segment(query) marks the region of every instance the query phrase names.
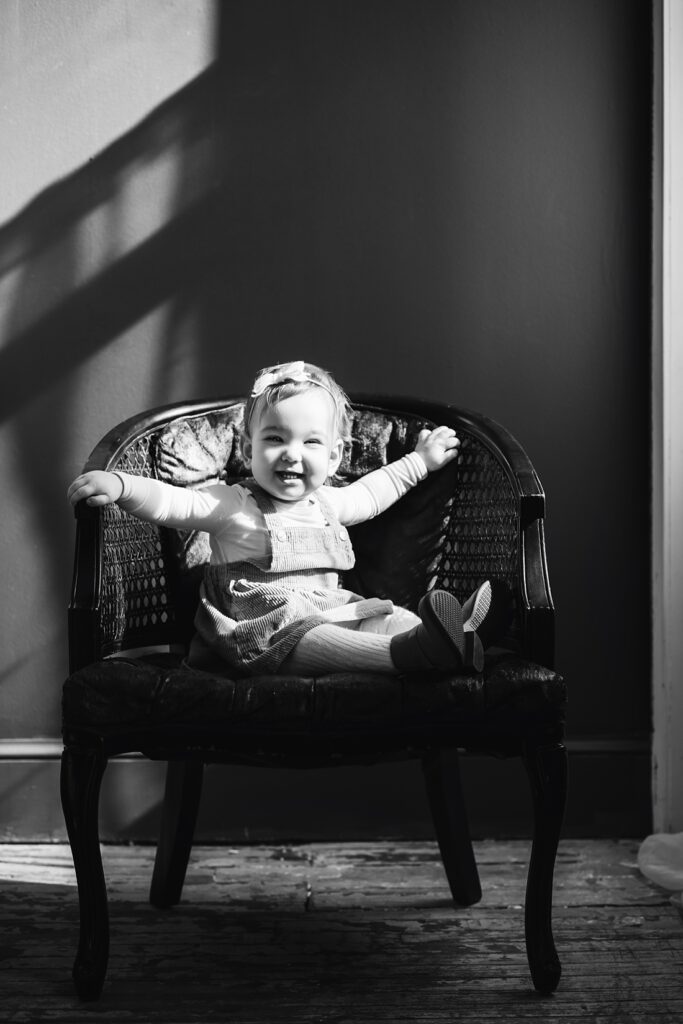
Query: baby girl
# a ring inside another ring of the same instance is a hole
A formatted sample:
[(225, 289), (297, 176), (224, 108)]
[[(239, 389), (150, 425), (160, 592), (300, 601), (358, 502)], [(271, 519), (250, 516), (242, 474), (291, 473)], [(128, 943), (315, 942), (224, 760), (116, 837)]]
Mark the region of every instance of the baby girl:
[(241, 453), (253, 477), (241, 484), (219, 484), (195, 491), (117, 472), (91, 471), (80, 476), (69, 486), (69, 500), (99, 506), (114, 502), (136, 517), (169, 527), (207, 531), (212, 554), (202, 583), (188, 663), (199, 668), (214, 667), (218, 658), (233, 674), (254, 675), (265, 673), (308, 675), (360, 670), (394, 673), (436, 670), (455, 672), (482, 671), (484, 647), (507, 612), (508, 598), (485, 580), (463, 606), (448, 591), (432, 590), (421, 599), (417, 615), (386, 600), (366, 599), (340, 587), (339, 572), (353, 567), (354, 555), (347, 528), (381, 513), (416, 485), (458, 457), (459, 439), (450, 427), (421, 430), (414, 451), (342, 488), (327, 484), (339, 466), (352, 423), (348, 397), (329, 373), (309, 363), (293, 362), (266, 368), (258, 374), (245, 408)]

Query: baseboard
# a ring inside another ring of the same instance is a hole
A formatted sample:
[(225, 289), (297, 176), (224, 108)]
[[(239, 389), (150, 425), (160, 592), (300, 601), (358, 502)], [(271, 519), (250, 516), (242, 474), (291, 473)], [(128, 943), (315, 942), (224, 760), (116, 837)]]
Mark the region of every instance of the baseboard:
[[(207, 770), (195, 841), (205, 843), (345, 841), (386, 838), (425, 839), (433, 835), (420, 769), (414, 761), (380, 766), (302, 771), (211, 765)], [(567, 837), (642, 837), (652, 831), (651, 798), (651, 758), (648, 738), (626, 739), (609, 737), (570, 740), (570, 789), (564, 832)], [(62, 745), (55, 739), (0, 741), (0, 842), (59, 842), (67, 840), (59, 799), (59, 758)], [(520, 761), (467, 756), (462, 759), (463, 780), (473, 838), (527, 837), (531, 832), (531, 808), (528, 784)], [(103, 842), (156, 842), (166, 765), (136, 757), (112, 759), (104, 776), (100, 805), (100, 829)]]

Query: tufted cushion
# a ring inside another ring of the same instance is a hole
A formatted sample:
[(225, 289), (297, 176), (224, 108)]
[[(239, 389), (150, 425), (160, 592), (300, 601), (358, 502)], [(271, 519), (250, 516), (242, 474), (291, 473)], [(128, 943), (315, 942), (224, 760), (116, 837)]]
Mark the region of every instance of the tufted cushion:
[[(243, 405), (239, 403), (223, 411), (174, 421), (162, 430), (156, 438), (152, 454), (154, 474), (161, 481), (179, 486), (198, 487), (224, 482), (228, 478), (248, 475), (241, 457), (240, 440), (243, 417)], [(208, 535), (200, 531), (174, 531), (168, 535), (169, 547), (176, 561), (181, 579), (185, 576), (190, 596), (176, 595), (180, 606), (184, 606), (185, 634), (189, 632), (189, 625), (196, 602), (196, 593), (201, 574), (199, 570), (209, 561), (210, 551)]]
[(237, 404), (222, 411), (172, 421), (156, 438), (154, 461), (157, 476), (162, 481), (182, 486), (195, 486), (224, 480), (228, 474), (236, 475), (244, 470), (240, 455), (239, 442), (243, 417), (242, 404)]
[(339, 674), (310, 678), (283, 676), (233, 679), (189, 669), (158, 659), (157, 663), (119, 659), (102, 660), (75, 673), (66, 681), (63, 693), (64, 730), (84, 728), (105, 732), (172, 732), (175, 727), (213, 743), (230, 745), (237, 739), (257, 735), (305, 738), (410, 735), (417, 743), (433, 734), (457, 736), (485, 724), (488, 734), (497, 720), (504, 734), (514, 734), (516, 720), (521, 733), (532, 719), (556, 724), (562, 720), (566, 695), (563, 680), (555, 672), (505, 653), (488, 657), (486, 671), (479, 676), (397, 676), (369, 673)]

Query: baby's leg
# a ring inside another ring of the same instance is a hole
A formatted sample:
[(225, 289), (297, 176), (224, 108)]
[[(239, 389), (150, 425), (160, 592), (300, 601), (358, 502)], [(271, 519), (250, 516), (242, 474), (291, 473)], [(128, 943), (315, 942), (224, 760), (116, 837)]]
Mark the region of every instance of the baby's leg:
[[(428, 652), (431, 645), (425, 635), (421, 618), (408, 610), (395, 606), (392, 612), (353, 622), (322, 624), (308, 631), (302, 638), (281, 667), (280, 672), (305, 675), (351, 671), (368, 671), (394, 673), (404, 668), (405, 654), (397, 659), (393, 637), (406, 636), (409, 651), (415, 652), (409, 659), (411, 669), (428, 669), (438, 666), (422, 651), (426, 642)], [(446, 660), (448, 667), (459, 668), (459, 658), (452, 653)]]
[(390, 653), (391, 636), (360, 632), (357, 624), (353, 627), (325, 623), (313, 628), (304, 635), (280, 668), (280, 674), (311, 675), (347, 671), (370, 671), (392, 673), (397, 671)]
[[(326, 623), (314, 628), (304, 635), (281, 668), (281, 673), (310, 674), (349, 671), (403, 672), (441, 670), (453, 671), (466, 670), (482, 671), (484, 663), (483, 646), (469, 609), (467, 622), (463, 624), (463, 610), (456, 598), (445, 591), (433, 590), (422, 598), (419, 608), (419, 617), (401, 607), (383, 615), (375, 615), (353, 622)], [(487, 617), (490, 607), (482, 611), (482, 624)], [(481, 587), (474, 597), (481, 596)]]
[(421, 622), (419, 617), (406, 609), (395, 606), (391, 613), (376, 615), (353, 622), (323, 624), (314, 628), (304, 635), (282, 667), (282, 671), (306, 674), (311, 672), (362, 671), (395, 672), (396, 668), (390, 652), (392, 636), (408, 631)]

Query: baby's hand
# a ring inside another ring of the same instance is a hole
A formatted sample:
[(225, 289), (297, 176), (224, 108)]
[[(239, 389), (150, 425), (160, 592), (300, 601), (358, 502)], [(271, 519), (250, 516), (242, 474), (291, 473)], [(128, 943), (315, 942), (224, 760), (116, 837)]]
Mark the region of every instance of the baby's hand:
[(68, 498), (73, 506), (80, 501), (85, 499), (87, 504), (91, 506), (103, 506), (115, 502), (120, 498), (123, 491), (123, 482), (116, 474), (104, 471), (89, 471), (76, 478), (68, 489)]
[(460, 441), (453, 429), (445, 426), (440, 426), (432, 430), (424, 429), (420, 432), (415, 450), (422, 457), (429, 472), (442, 468), (458, 456)]

